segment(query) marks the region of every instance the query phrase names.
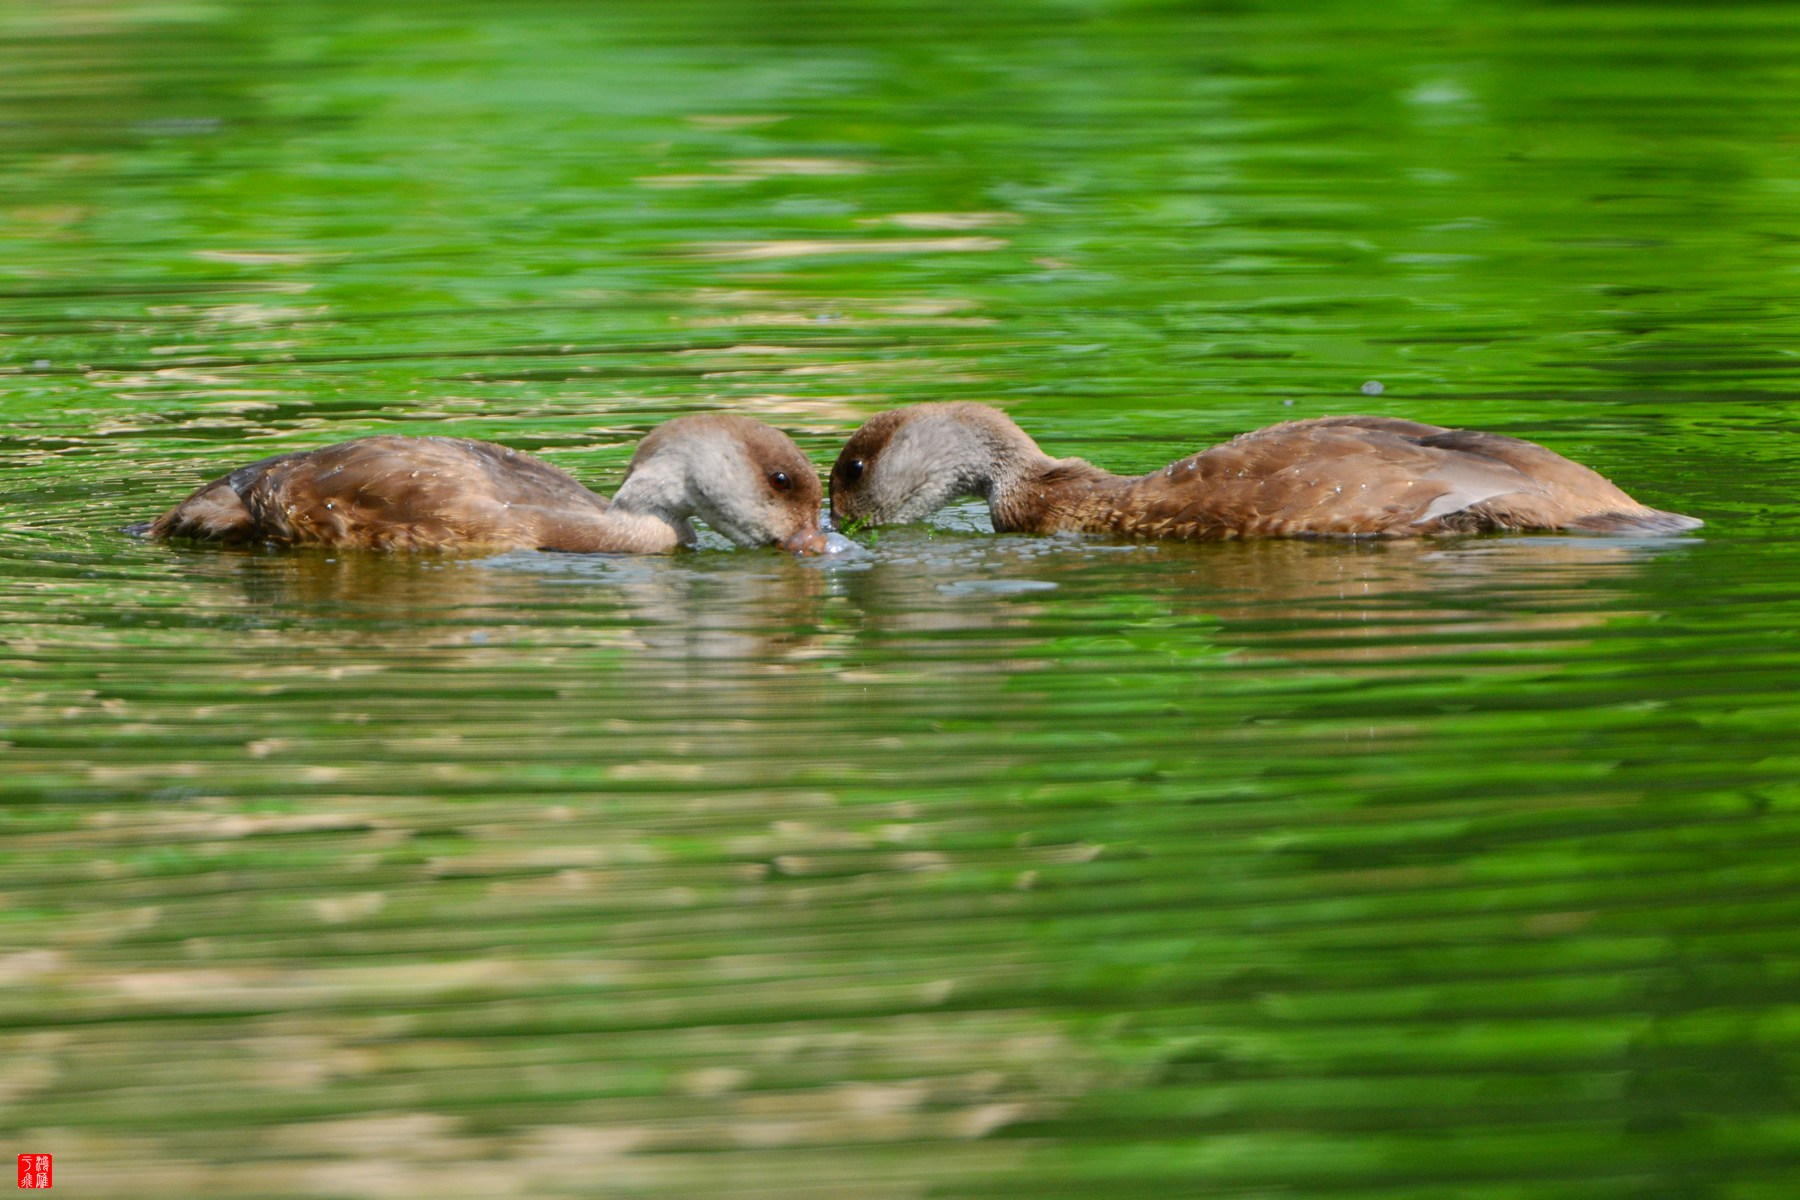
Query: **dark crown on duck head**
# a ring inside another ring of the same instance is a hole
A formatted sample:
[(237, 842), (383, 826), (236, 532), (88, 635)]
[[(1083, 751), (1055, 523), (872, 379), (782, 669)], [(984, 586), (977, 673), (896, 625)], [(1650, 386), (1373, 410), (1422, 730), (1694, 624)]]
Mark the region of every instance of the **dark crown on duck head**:
[(916, 520), (959, 496), (974, 495), (989, 499), (995, 488), (1010, 487), (1026, 468), (1049, 461), (1033, 440), (1006, 415), (989, 406), (968, 402), (937, 402), (882, 412), (870, 418), (851, 436), (837, 458), (830, 476), (833, 516), (843, 522), (894, 523)]

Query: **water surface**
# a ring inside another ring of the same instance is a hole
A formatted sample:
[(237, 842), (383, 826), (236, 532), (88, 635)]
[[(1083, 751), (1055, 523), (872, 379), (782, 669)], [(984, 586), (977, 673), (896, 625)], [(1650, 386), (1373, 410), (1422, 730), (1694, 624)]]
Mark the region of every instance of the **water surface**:
[[(207, 3), (0, 7), (0, 751), (0, 1124), (15, 1152), (55, 1153), (59, 1187), (112, 1196), (1272, 1197), (1753, 1200), (1800, 1188), (1800, 908), (1794, 427), (1800, 30), (1788, 6), (1001, 3)], [(1645, 502), (1707, 518), (1700, 536), (1178, 546), (993, 535), (970, 504), (825, 563), (723, 547), (653, 559), (548, 555), (415, 559), (142, 545), (119, 533), (235, 462), (376, 431), (480, 436), (536, 452), (610, 492), (640, 435), (672, 415), (726, 409), (778, 423), (822, 466), (869, 412), (934, 398), (999, 403), (1053, 451), (1136, 472), (1271, 420), (1364, 411), (1529, 436), (1599, 468)]]

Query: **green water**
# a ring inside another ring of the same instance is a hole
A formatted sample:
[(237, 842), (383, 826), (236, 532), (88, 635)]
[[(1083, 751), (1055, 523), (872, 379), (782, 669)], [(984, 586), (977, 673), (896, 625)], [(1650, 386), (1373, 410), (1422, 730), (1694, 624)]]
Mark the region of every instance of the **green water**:
[[(1796, 430), (1800, 272), (1800, 12), (1784, 4), (829, 3), (16, 2), (0, 20), (0, 1153), (47, 1152), (74, 1197), (1280, 1197), (1373, 1200), (1768, 1200), (1800, 1194), (1800, 635)], [(946, 397), (1001, 404), (1053, 451), (1136, 472), (1274, 419), (1365, 411), (1520, 434), (1596, 466), (1645, 502), (1707, 518), (1699, 537), (1130, 547), (990, 534), (971, 505), (826, 564), (722, 547), (655, 560), (527, 554), (471, 561), (167, 548), (120, 535), (223, 466), (379, 430), (477, 436), (532, 450), (610, 491), (639, 436), (669, 416), (724, 408), (779, 424), (822, 466), (867, 413)]]

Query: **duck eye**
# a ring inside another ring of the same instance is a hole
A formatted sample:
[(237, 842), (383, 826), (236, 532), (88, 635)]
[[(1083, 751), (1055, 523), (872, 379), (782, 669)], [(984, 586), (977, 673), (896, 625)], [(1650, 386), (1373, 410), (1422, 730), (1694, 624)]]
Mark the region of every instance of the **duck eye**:
[(769, 481), (776, 490), (784, 492), (790, 490), (792, 482), (789, 476), (784, 472), (777, 471), (769, 474)]
[(846, 482), (855, 482), (863, 475), (865, 463), (860, 459), (854, 459), (842, 465), (840, 469), (840, 476)]

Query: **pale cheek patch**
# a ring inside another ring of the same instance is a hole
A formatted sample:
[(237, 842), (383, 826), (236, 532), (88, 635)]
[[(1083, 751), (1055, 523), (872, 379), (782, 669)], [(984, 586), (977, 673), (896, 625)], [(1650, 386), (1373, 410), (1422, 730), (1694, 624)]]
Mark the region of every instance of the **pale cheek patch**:
[(873, 475), (868, 489), (875, 508), (884, 520), (903, 523), (918, 520), (959, 496), (976, 493), (983, 469), (978, 448), (964, 432), (948, 423), (930, 422), (907, 429), (891, 441), (887, 450), (872, 468)]

